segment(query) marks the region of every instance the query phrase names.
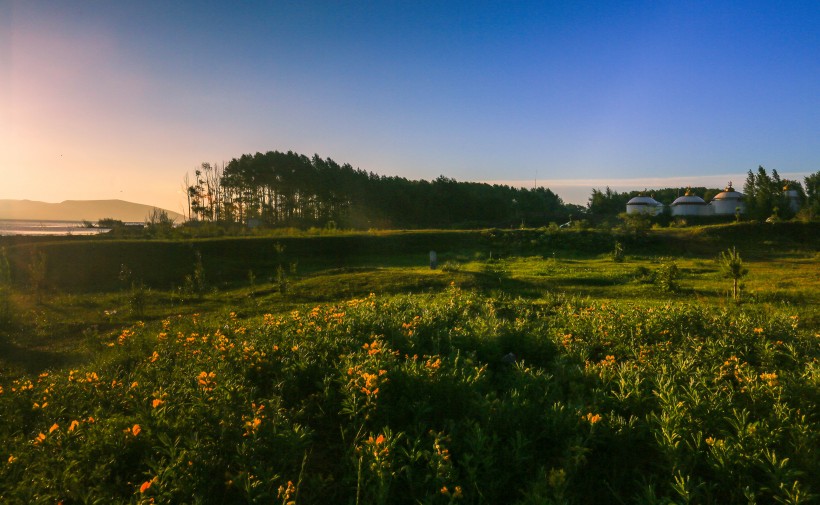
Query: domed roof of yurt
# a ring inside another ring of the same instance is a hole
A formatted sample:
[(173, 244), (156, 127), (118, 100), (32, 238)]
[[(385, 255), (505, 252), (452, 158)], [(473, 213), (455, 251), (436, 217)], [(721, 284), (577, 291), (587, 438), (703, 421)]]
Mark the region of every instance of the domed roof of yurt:
[(702, 198), (698, 196), (693, 194), (689, 188), (684, 195), (679, 197), (673, 201), (672, 206), (685, 205), (706, 205), (706, 202)]
[(634, 197), (627, 202), (627, 205), (636, 205), (657, 206), (661, 206), (662, 204), (651, 197), (642, 195)]
[(730, 181), (728, 185), (724, 190), (713, 197), (713, 200), (737, 200), (742, 199), (743, 195), (735, 190), (732, 185)]

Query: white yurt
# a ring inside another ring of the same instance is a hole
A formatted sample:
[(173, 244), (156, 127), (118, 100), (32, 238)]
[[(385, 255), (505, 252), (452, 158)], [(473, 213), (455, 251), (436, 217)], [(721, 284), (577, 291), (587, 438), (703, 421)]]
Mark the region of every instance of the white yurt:
[(626, 210), (627, 214), (645, 214), (653, 216), (657, 215), (663, 210), (663, 205), (651, 197), (640, 195), (629, 200), (626, 206)]
[(743, 195), (734, 189), (731, 182), (729, 182), (728, 186), (721, 192), (714, 196), (710, 204), (712, 211), (715, 215), (734, 215), (738, 208), (742, 215), (746, 210), (745, 204), (743, 201)]
[(692, 193), (690, 189), (687, 189), (684, 196), (678, 197), (670, 206), (672, 216), (702, 216), (711, 214), (711, 209), (705, 201), (700, 197)]
[(797, 190), (793, 189), (787, 184), (783, 189), (784, 195), (788, 202), (789, 208), (792, 212), (797, 213), (800, 209), (800, 196)]

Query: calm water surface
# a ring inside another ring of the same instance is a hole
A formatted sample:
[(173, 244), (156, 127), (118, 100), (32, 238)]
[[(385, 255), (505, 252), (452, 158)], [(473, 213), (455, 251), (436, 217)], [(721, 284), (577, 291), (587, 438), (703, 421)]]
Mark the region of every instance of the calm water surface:
[(31, 236), (50, 235), (93, 235), (108, 232), (109, 228), (88, 228), (82, 227), (82, 222), (64, 221), (22, 220), (0, 220), (0, 235), (27, 235)]

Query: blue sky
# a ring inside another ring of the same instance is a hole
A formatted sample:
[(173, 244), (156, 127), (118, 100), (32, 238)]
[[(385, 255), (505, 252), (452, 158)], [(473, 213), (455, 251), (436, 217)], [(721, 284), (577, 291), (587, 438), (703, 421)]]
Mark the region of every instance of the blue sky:
[(182, 176), (203, 161), (222, 162), (245, 153), (273, 150), (315, 154), (381, 174), (430, 179), (441, 175), (466, 180), (552, 185), (567, 201), (583, 202), (593, 186), (631, 187), (683, 184), (722, 186), (760, 165), (797, 177), (820, 170), (820, 5), (816, 2), (257, 2), (53, 2), (0, 0), (0, 176), (0, 197), (45, 200), (120, 198), (180, 211)]

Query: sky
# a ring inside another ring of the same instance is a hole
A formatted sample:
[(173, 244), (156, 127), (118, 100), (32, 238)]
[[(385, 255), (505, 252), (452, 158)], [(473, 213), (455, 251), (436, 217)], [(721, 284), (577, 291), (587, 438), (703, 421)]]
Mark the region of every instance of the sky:
[(378, 174), (430, 180), (442, 175), (459, 180), (550, 187), (566, 201), (584, 204), (593, 187), (624, 190), (685, 185), (723, 187), (730, 179), (740, 188), (747, 171), (760, 165), (795, 180), (820, 170), (820, 4), (816, 2), (628, 1), (292, 1), (248, 2), (0, 0), (0, 199), (26, 199), (53, 202), (75, 199), (121, 199), (183, 212), (183, 177), (203, 162), (222, 163), (244, 154), (277, 150), (324, 157)]

